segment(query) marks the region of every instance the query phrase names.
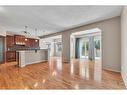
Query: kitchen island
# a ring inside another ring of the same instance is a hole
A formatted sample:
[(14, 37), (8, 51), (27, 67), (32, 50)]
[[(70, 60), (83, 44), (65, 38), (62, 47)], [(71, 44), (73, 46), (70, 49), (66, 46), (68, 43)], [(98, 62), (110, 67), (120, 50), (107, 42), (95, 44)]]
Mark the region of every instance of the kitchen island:
[(46, 61), (48, 60), (48, 50), (46, 49), (40, 49), (38, 50), (27, 50), (15, 51), (17, 52), (18, 60), (18, 66), (21, 67), (25, 67), (25, 66), (30, 64), (34, 64)]

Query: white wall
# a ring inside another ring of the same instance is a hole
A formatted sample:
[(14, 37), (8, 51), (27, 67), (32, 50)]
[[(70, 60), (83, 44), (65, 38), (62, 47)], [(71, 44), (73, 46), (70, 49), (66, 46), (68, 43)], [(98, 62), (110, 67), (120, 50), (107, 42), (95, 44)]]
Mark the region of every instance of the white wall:
[(2, 36), (6, 36), (6, 33), (4, 28), (0, 26), (0, 35)]
[(96, 28), (100, 28), (98, 29), (102, 30), (102, 63), (103, 69), (107, 69), (109, 70), (116, 71), (120, 72), (121, 70), (121, 20), (119, 16), (118, 17), (114, 17), (109, 19), (97, 22), (90, 24), (75, 28), (71, 29), (61, 32), (55, 33), (50, 35), (44, 36), (46, 37), (50, 37), (58, 35), (62, 35), (62, 44), (63, 48), (62, 53), (62, 61), (65, 62), (69, 62), (70, 60), (70, 49), (71, 51), (70, 42), (70, 35), (75, 32), (78, 32), (91, 29)]
[(85, 25), (81, 27), (73, 29), (63, 32), (62, 31), (63, 52), (62, 54), (63, 58), (63, 62), (70, 61), (70, 35), (75, 32), (78, 32), (91, 29), (96, 28), (100, 28), (98, 29), (102, 30), (102, 63), (103, 69), (107, 69), (109, 70), (116, 71), (120, 72), (121, 70), (121, 54), (120, 56), (121, 52), (121, 27), (120, 29), (121, 24), (120, 17), (116, 17), (106, 20), (102, 21), (87, 25)]
[(121, 17), (121, 70), (122, 76), (126, 86), (127, 88), (127, 7), (124, 7), (123, 10)]
[(76, 37), (82, 38), (83, 37), (85, 36), (83, 35), (87, 35), (91, 34), (95, 35), (97, 33), (98, 36), (98, 32), (100, 36), (101, 34), (99, 33), (103, 32), (98, 28), (94, 28), (94, 29), (87, 30), (78, 32), (72, 33), (70, 37), (70, 58), (75, 58), (75, 43)]
[(51, 46), (50, 51), (50, 55), (49, 53), (50, 57), (57, 56), (61, 56), (61, 51), (59, 54), (58, 52), (56, 53), (55, 49), (55, 45), (54, 40), (56, 42), (60, 42), (62, 39), (62, 35), (57, 35), (59, 36), (55, 36), (46, 38), (40, 39), (40, 44), (39, 44), (41, 49), (47, 49), (49, 47), (45, 44), (48, 43), (52, 44), (51, 45), (50, 48)]
[(47, 49), (48, 48), (45, 42), (44, 43), (45, 39), (40, 39), (39, 41), (39, 45), (41, 49)]

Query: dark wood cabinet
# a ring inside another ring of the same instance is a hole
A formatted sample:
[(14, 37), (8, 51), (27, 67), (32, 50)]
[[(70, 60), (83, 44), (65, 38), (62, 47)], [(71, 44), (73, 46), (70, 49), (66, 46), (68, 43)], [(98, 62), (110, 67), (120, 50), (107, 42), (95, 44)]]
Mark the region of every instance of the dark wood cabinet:
[(30, 38), (25, 38), (25, 36), (17, 35), (15, 35), (15, 44), (18, 45), (23, 45), (30, 48), (35, 48), (39, 47), (39, 40), (38, 39)]
[(30, 41), (27, 37), (25, 40), (25, 46), (29, 48), (30, 48)]
[(39, 46), (39, 40), (38, 39), (28, 38), (27, 39), (25, 42), (27, 47), (34, 48), (40, 47)]
[(13, 46), (15, 42), (14, 41), (14, 36), (7, 35), (6, 38), (6, 46), (9, 47)]
[(39, 47), (39, 39), (36, 39), (35, 42), (35, 47)]
[(14, 46), (15, 43), (14, 36), (10, 35), (7, 35), (6, 38), (6, 62), (9, 62), (17, 60), (16, 59), (16, 55), (15, 51), (10, 51), (10, 48)]
[(16, 52), (14, 51), (7, 51), (6, 54), (6, 62), (16, 61)]
[(31, 47), (38, 47), (37, 42), (38, 44), (38, 40), (36, 39), (30, 39)]
[(25, 45), (25, 36), (20, 35), (16, 35), (14, 36), (15, 40), (15, 45)]
[(31, 48), (35, 49), (33, 48), (38, 48), (39, 46), (39, 39), (30, 38), (26, 38), (26, 37), (21, 35), (17, 35), (11, 36), (12, 35), (7, 35), (6, 38), (6, 62), (16, 61), (16, 51), (14, 51), (15, 49), (13, 51), (12, 47), (13, 48), (18, 46), (17, 51), (19, 47), (21, 51), (21, 46), (23, 50), (24, 47), (24, 49), (29, 48), (27, 49)]

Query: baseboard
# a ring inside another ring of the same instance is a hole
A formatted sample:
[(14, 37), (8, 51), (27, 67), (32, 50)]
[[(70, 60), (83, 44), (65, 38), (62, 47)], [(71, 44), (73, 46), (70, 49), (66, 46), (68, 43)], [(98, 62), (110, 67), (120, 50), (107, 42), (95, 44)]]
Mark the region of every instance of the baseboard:
[(22, 66), (17, 66), (21, 68), (22, 68), (26, 66), (27, 65), (20, 65)]
[(39, 61), (28, 63), (25, 64), (20, 66), (20, 65), (18, 66), (22, 68), (28, 65), (30, 65), (40, 63), (47, 62), (47, 60), (43, 60)]
[(105, 70), (116, 72), (119, 72), (120, 74), (121, 71), (111, 69), (107, 68), (102, 68)]
[(113, 71), (113, 72), (117, 72), (121, 73), (121, 76), (125, 85), (126, 89), (127, 87), (127, 77), (123, 77), (126, 75), (123, 75), (121, 71), (115, 70), (104, 68), (104, 70)]
[(40, 63), (43, 62), (41, 63), (46, 62), (48, 61), (46, 60), (42, 60), (40, 61), (33, 62), (29, 63), (26, 63), (27, 65)]
[(121, 75), (126, 88), (127, 88), (127, 77), (123, 77), (126, 76), (122, 74), (122, 73), (121, 71)]

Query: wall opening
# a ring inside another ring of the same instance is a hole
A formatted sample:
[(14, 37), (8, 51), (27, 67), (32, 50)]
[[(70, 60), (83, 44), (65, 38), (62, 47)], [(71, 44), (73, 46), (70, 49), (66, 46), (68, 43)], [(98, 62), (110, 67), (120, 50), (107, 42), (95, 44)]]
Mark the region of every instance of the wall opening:
[(100, 60), (102, 63), (102, 38), (101, 34), (102, 34), (100, 29), (99, 28), (96, 28), (88, 30), (78, 32), (72, 33), (70, 37), (70, 48), (71, 46), (70, 51), (70, 59), (81, 59), (96, 60)]

